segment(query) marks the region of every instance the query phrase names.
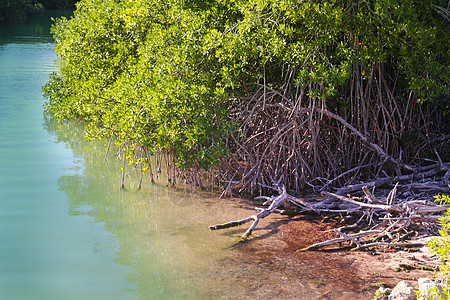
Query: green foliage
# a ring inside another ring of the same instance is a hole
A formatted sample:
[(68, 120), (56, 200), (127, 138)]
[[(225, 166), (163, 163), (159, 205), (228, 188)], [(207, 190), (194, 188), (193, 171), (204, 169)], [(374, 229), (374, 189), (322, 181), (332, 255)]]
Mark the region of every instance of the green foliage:
[[(433, 253), (437, 254), (441, 262), (440, 270), (446, 283), (448, 279), (450, 274), (450, 236), (449, 232), (450, 228), (450, 209), (445, 212), (443, 217), (440, 218), (440, 223), (442, 227), (439, 230), (440, 237), (432, 239), (427, 245)], [(450, 295), (448, 286), (440, 292), (437, 290), (431, 291), (432, 294), (438, 296), (438, 299), (447, 299)], [(450, 204), (450, 195), (435, 195), (435, 201), (442, 205)]]
[(281, 88), (285, 82), (286, 70), (292, 70), (292, 81), (309, 86), (308, 95), (326, 100), (337, 107), (346, 105), (340, 96), (350, 82), (355, 66), (359, 66), (365, 79), (370, 80), (369, 68), (376, 62), (388, 63), (398, 81), (397, 86), (404, 91), (413, 91), (424, 101), (436, 101), (449, 93), (449, 45), (448, 24), (432, 8), (431, 4), (443, 5), (445, 1), (377, 0), (355, 2), (348, 0), (323, 1), (265, 0), (210, 0), (206, 1), (158, 0), (119, 1), (115, 0), (84, 0), (79, 2), (73, 18), (57, 20), (53, 30), (57, 43), (56, 49), (61, 61), (61, 72), (53, 75), (44, 90), (48, 99), (48, 109), (59, 118), (81, 118), (89, 121), (88, 133), (90, 138), (113, 137), (121, 144), (128, 143), (131, 148), (145, 146), (152, 152), (164, 149), (176, 154), (178, 164), (186, 167), (197, 165), (208, 167), (227, 153), (226, 137), (237, 127), (228, 120), (229, 109), (245, 92), (257, 90), (257, 84), (263, 82), (274, 88)]
[(228, 133), (231, 127), (226, 121), (227, 116), (225, 103), (228, 98), (222, 87), (216, 83), (215, 76), (208, 71), (215, 67), (199, 50), (203, 48), (201, 36), (206, 29), (200, 15), (183, 13), (179, 4), (162, 1), (133, 1), (129, 2), (103, 1), (81, 1), (72, 20), (59, 19), (54, 28), (58, 53), (62, 62), (61, 75), (53, 74), (49, 85), (45, 88), (46, 94), (51, 99), (49, 103), (51, 111), (60, 118), (71, 117), (87, 119), (91, 122), (88, 128), (89, 138), (99, 138), (112, 135), (120, 145), (131, 141), (130, 148), (144, 146), (152, 152), (166, 150), (176, 154), (178, 165), (185, 166), (196, 164), (207, 167), (226, 154), (222, 137)]
[[(449, 259), (450, 255), (450, 236), (449, 232), (450, 228), (450, 219), (449, 221), (450, 213), (450, 209), (444, 213), (444, 216), (440, 218), (440, 221), (442, 228), (439, 230), (440, 238), (432, 239), (428, 245), (433, 252), (439, 256), (442, 262), (441, 271), (444, 276), (450, 275), (450, 263)], [(438, 195), (434, 197), (438, 203), (442, 205), (450, 204), (450, 196), (446, 195)]]

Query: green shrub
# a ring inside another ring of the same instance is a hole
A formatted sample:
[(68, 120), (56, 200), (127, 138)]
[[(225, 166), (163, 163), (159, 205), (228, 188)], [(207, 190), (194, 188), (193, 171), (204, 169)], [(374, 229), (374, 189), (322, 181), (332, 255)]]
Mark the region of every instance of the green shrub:
[(298, 85), (309, 86), (307, 96), (321, 98), (332, 107), (343, 109), (349, 105), (346, 95), (356, 67), (361, 69), (364, 80), (370, 81), (369, 69), (377, 62), (389, 64), (390, 73), (386, 76), (401, 93), (413, 92), (423, 101), (436, 101), (449, 93), (450, 76), (448, 70), (449, 44), (448, 25), (432, 8), (431, 3), (444, 5), (446, 1), (376, 0), (355, 2), (350, 0), (327, 1), (267, 0), (210, 0), (206, 1), (158, 0), (119, 1), (115, 0), (84, 0), (79, 2), (73, 18), (58, 20), (53, 29), (57, 44), (56, 49), (61, 62), (61, 71), (53, 75), (44, 90), (49, 99), (47, 107), (58, 118), (80, 118), (89, 121), (88, 133), (91, 138), (113, 137), (119, 144), (128, 145), (130, 151), (144, 146), (151, 153), (162, 150), (173, 152), (179, 166), (188, 167), (196, 166), (209, 167), (227, 155), (229, 148), (227, 137), (236, 130), (236, 124), (230, 121), (231, 107), (246, 104), (244, 98), (258, 89), (257, 85), (263, 82), (269, 87), (282, 90), (287, 77)]
[[(449, 232), (450, 228), (450, 209), (445, 212), (443, 217), (440, 218), (440, 223), (442, 227), (439, 231), (440, 237), (432, 239), (428, 244), (429, 249), (438, 256), (441, 263), (440, 270), (444, 280), (444, 283), (447, 284), (450, 273), (450, 236)], [(431, 291), (430, 295), (437, 295), (439, 299), (449, 299), (450, 294), (449, 291), (448, 287), (443, 289), (442, 294), (436, 289)], [(443, 205), (450, 204), (450, 195), (435, 195), (436, 202)]]

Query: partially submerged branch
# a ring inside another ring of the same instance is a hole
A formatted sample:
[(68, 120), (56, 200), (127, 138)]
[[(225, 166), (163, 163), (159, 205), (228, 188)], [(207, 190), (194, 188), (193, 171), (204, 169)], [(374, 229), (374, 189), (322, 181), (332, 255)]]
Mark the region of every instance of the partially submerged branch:
[(403, 211), (403, 209), (396, 206), (390, 205), (372, 204), (356, 201), (343, 196), (338, 195), (333, 193), (326, 192), (322, 192), (322, 194), (333, 197), (335, 197), (340, 200), (349, 203), (357, 205), (361, 207), (372, 208), (387, 210), (398, 211)]
[(370, 231), (365, 231), (343, 237), (337, 238), (330, 240), (322, 242), (316, 243), (307, 247), (297, 250), (300, 251), (304, 251), (313, 250), (330, 245), (337, 243), (341, 243), (346, 241), (348, 240), (353, 241), (351, 240), (359, 238), (363, 236), (376, 234), (381, 232), (378, 230), (368, 230)]
[[(291, 201), (295, 201), (296, 205), (303, 205), (308, 210), (315, 210), (310, 204), (300, 199), (296, 198), (292, 196), (287, 193), (285, 188), (283, 187), (280, 195), (271, 200), (268, 200), (272, 202), (269, 207), (265, 209), (257, 209), (261, 211), (256, 214), (246, 218), (240, 220), (228, 222), (227, 223), (209, 226), (209, 229), (213, 230), (217, 230), (222, 229), (239, 226), (243, 224), (247, 223), (253, 220), (252, 224), (242, 236), (243, 240), (244, 239), (248, 238), (261, 219), (266, 217), (277, 210), (277, 208), (287, 200)], [(264, 202), (267, 203), (268, 201)]]

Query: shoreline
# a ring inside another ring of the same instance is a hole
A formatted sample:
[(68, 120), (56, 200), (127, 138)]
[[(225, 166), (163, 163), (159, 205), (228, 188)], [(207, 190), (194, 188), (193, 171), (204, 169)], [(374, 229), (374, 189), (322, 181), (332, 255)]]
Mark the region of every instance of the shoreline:
[[(375, 251), (352, 251), (347, 247), (340, 247), (336, 245), (329, 246), (324, 250), (320, 250), (301, 252), (297, 250), (307, 246), (308, 244), (333, 237), (333, 223), (322, 223), (320, 218), (305, 216), (283, 217), (278, 215), (271, 218), (271, 222), (264, 222), (264, 226), (257, 230), (252, 238), (236, 245), (240, 259), (249, 262), (260, 268), (269, 268), (278, 281), (271, 279), (272, 287), (266, 286), (267, 290), (262, 295), (260, 289), (255, 290), (255, 296), (263, 296), (267, 299), (275, 299), (281, 297), (275, 290), (282, 291), (282, 299), (298, 299), (298, 291), (296, 287), (303, 286), (311, 291), (313, 297), (318, 298), (330, 297), (334, 299), (372, 299), (375, 292), (381, 286), (392, 288), (400, 281), (405, 280), (417, 288), (417, 278), (422, 277), (434, 277), (433, 271), (415, 269), (409, 270), (401, 270), (401, 265), (411, 265), (427, 262), (431, 265), (437, 266), (437, 261), (432, 259), (430, 252), (426, 246), (421, 247), (416, 251), (393, 250), (386, 248), (380, 248)], [(259, 281), (265, 280), (255, 277), (248, 280), (253, 286), (257, 286)]]

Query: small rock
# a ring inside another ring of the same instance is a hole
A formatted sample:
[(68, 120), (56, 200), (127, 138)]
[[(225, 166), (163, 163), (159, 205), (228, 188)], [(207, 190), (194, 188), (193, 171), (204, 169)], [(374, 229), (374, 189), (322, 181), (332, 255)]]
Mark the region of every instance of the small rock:
[(433, 281), (427, 278), (419, 278), (418, 281), (419, 288), (420, 294), (422, 299), (428, 299), (428, 296), (429, 290), (436, 286), (436, 283)]
[(440, 289), (441, 291), (443, 286), (441, 283), (437, 283), (433, 281), (428, 278), (419, 278), (418, 281), (420, 294), (420, 298), (418, 299), (429, 300), (433, 300), (438, 299), (440, 298), (436, 295), (432, 297), (428, 295), (431, 289), (437, 287), (436, 292), (439, 292)]
[(378, 290), (375, 292), (374, 296), (374, 300), (386, 300), (388, 299), (388, 295), (393, 291), (389, 288), (387, 288), (383, 286), (380, 286)]
[(388, 298), (390, 300), (416, 300), (417, 296), (414, 291), (414, 287), (409, 283), (405, 281), (400, 281), (394, 288)]
[(388, 300), (388, 295), (390, 294), (392, 290), (388, 288), (381, 287), (375, 292), (374, 297), (372, 300)]

